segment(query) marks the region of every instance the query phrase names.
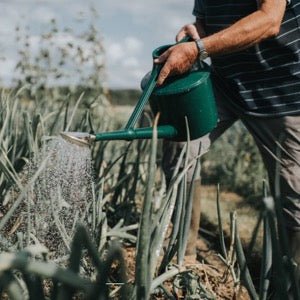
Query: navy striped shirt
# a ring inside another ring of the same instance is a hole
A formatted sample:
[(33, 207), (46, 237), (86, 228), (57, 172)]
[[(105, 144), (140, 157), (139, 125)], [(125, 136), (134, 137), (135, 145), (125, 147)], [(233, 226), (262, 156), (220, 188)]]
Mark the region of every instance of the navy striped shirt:
[[(212, 58), (213, 68), (220, 79), (219, 81), (228, 92), (235, 105), (246, 114), (261, 116), (279, 116), (296, 114), (300, 114), (300, 2), (296, 0), (292, 0), (287, 6), (286, 10), (279, 33), (276, 37), (267, 39), (254, 46), (238, 52), (217, 56)], [(193, 14), (197, 17), (203, 19), (204, 28), (207, 35), (215, 33), (223, 29), (228, 27), (240, 19), (256, 11), (258, 3), (254, 0), (195, 0), (195, 4)]]

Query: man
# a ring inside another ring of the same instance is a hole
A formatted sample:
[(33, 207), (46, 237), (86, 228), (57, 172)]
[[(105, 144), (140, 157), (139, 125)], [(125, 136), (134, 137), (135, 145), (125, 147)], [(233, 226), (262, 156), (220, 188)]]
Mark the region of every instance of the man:
[[(295, 261), (300, 264), (300, 2), (295, 0), (290, 1), (282, 0), (195, 0), (194, 12), (196, 23), (184, 26), (177, 35), (177, 41), (188, 35), (195, 41), (178, 44), (172, 47), (155, 60), (156, 63), (165, 63), (158, 78), (158, 84), (162, 85), (166, 77), (187, 72), (195, 62), (210, 56), (212, 61), (212, 79), (215, 91), (219, 117), (217, 127), (209, 134), (193, 142), (194, 152), (191, 156), (196, 156), (200, 142), (202, 154), (206, 152), (211, 144), (228, 128), (238, 119), (242, 121), (252, 135), (259, 149), (268, 172), (271, 191), (274, 195), (275, 185), (276, 163), (280, 162), (280, 190), (285, 224), (290, 240), (290, 248)], [(195, 254), (195, 240), (198, 231), (200, 210), (199, 196), (200, 190), (200, 181), (198, 177), (195, 188), (193, 214), (194, 222), (191, 226), (191, 234), (187, 249), (187, 254)], [(174, 163), (177, 151), (181, 144), (172, 143), (167, 145), (164, 164), (167, 176)], [(282, 152), (278, 156), (278, 149)]]

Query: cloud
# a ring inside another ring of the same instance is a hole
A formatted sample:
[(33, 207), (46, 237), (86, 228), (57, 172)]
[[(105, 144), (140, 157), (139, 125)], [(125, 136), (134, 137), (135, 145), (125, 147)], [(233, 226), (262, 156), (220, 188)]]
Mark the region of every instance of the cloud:
[(5, 58), (5, 60), (1, 59), (0, 64), (1, 62), (0, 75), (0, 84), (9, 85), (11, 82), (12, 78), (11, 74), (14, 73), (16, 63), (14, 58)]
[(124, 58), (124, 49), (123, 49), (121, 44), (116, 42), (109, 44), (106, 50), (107, 55), (106, 56), (109, 62), (113, 64), (117, 63)]
[(113, 0), (62, 0), (12, 0), (1, 3), (0, 18), (0, 54), (8, 59), (1, 62), (2, 69), (0, 77), (5, 78), (12, 76), (13, 68), (17, 61), (17, 46), (15, 42), (15, 26), (20, 25), (23, 30), (28, 25), (30, 38), (32, 54), (37, 53), (40, 45), (40, 39), (39, 35), (49, 27), (49, 21), (54, 18), (60, 28), (69, 27), (74, 31), (75, 35), (67, 34), (57, 34), (54, 42), (56, 46), (69, 42), (82, 48), (84, 55), (91, 55), (91, 50), (87, 44), (75, 38), (76, 32), (83, 32), (91, 20), (90, 9), (93, 5), (99, 14), (99, 18), (93, 18), (94, 24), (104, 38), (107, 72), (109, 76), (109, 83), (113, 86), (121, 85), (125, 86), (138, 87), (142, 76), (152, 67), (151, 53), (154, 48), (160, 45), (173, 42), (175, 34), (182, 25), (192, 19), (191, 12), (194, 0), (151, 0), (131, 0), (127, 1)]
[(152, 61), (151, 52), (158, 46), (174, 42), (177, 31), (185, 24), (194, 20), (191, 13), (193, 4), (193, 0), (184, 1), (180, 0), (167, 0), (163, 1), (157, 0), (148, 1), (144, 0), (131, 0), (126, 2), (117, 0), (104, 0), (102, 3), (102, 13), (100, 14), (102, 31), (104, 38), (107, 60), (107, 68), (109, 76), (109, 84), (112, 86), (127, 86), (139, 88), (140, 82), (142, 78), (152, 67)]
[(145, 72), (145, 65), (140, 62), (143, 55), (143, 42), (139, 39), (133, 36), (126, 36), (120, 40), (116, 41), (109, 40), (105, 45), (106, 53), (106, 65), (109, 72), (109, 81), (111, 86), (116, 87), (122, 87), (124, 88), (129, 87), (134, 88), (138, 88), (139, 82), (141, 78)]
[(117, 42), (115, 41), (109, 41), (106, 45), (106, 54), (108, 62), (108, 63), (115, 64), (122, 64), (124, 60), (125, 61), (131, 60), (131, 62), (135, 59), (136, 61), (136, 56), (140, 54), (143, 48), (143, 44), (142, 41), (132, 36), (128, 36)]
[(125, 67), (132, 68), (137, 68), (139, 67), (139, 63), (137, 58), (133, 57), (128, 57), (130, 58), (126, 58), (123, 63), (124, 68)]
[(128, 1), (112, 0), (108, 0), (106, 1), (102, 1), (102, 5), (104, 9), (109, 11), (110, 13), (115, 12), (119, 13), (120, 11), (124, 13), (125, 12), (129, 14), (137, 16), (152, 15), (155, 17), (166, 15), (172, 10), (178, 11), (178, 8), (191, 7), (193, 0), (186, 1), (182, 0), (163, 0), (165, 1), (158, 0), (154, 0), (150, 1), (146, 0), (132, 0)]
[(133, 36), (129, 36), (125, 38), (124, 42), (126, 49), (126, 50), (133, 54), (140, 52), (143, 46), (143, 45), (142, 41), (137, 38)]

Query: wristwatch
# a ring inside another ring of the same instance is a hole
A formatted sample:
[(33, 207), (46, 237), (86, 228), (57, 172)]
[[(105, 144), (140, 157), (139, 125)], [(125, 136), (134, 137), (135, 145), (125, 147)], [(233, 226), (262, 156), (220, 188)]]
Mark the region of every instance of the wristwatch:
[(204, 44), (201, 39), (196, 39), (195, 41), (198, 51), (198, 56), (200, 61), (205, 60), (208, 56), (208, 54), (204, 46)]

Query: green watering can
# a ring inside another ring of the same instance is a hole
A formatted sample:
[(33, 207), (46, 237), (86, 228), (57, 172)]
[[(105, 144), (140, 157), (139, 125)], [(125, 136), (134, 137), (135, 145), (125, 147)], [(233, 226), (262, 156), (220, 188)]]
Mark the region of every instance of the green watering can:
[[(162, 86), (157, 87), (156, 82), (162, 65), (154, 64), (151, 72), (147, 74), (142, 80), (141, 85), (143, 92), (126, 125), (123, 130), (93, 134), (78, 132), (62, 132), (61, 136), (70, 142), (82, 145), (89, 145), (94, 142), (108, 140), (120, 140), (151, 139), (153, 134), (153, 127), (138, 128), (134, 128), (141, 115), (144, 108), (149, 99), (151, 109), (154, 114), (160, 113), (159, 123), (157, 129), (157, 137), (177, 141), (183, 141), (187, 140), (187, 124), (188, 126), (190, 140), (196, 139), (210, 132), (216, 126), (217, 120), (217, 113), (210, 78), (210, 67), (201, 61), (200, 67), (192, 70), (182, 75), (168, 78)], [(166, 45), (157, 48), (152, 52), (153, 59), (158, 57), (173, 45)]]

